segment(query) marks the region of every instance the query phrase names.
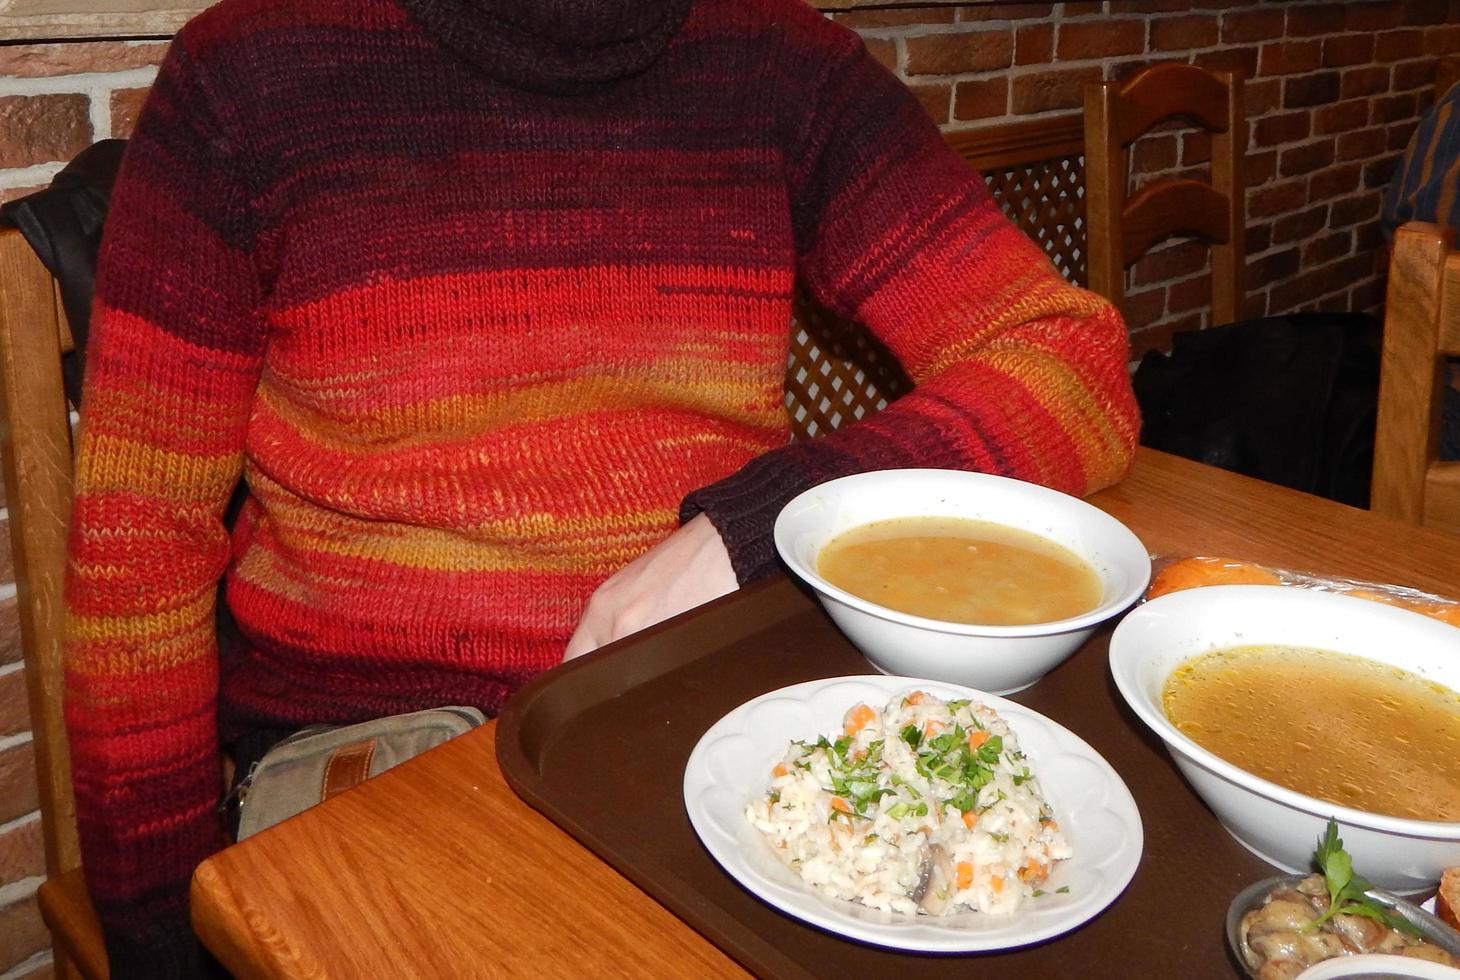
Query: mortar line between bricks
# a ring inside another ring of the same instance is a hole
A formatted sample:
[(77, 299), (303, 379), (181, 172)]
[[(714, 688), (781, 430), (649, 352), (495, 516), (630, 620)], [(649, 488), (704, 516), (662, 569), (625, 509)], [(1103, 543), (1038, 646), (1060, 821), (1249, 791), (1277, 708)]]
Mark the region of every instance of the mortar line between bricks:
[(23, 980), (33, 974), (41, 968), (53, 963), (53, 951), (48, 948), (31, 956), (0, 975), (0, 980)]

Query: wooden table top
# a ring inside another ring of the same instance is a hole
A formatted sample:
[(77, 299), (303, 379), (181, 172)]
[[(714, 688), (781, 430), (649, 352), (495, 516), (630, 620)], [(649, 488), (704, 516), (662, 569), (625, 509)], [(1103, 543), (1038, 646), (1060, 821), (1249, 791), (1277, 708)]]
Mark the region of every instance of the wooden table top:
[[(530, 973), (541, 976), (744, 976), (735, 962), (517, 797), (505, 782), (494, 753), (497, 726), (493, 722), (210, 859), (199, 868), (192, 885), (193, 922), (203, 940), (238, 977), (453, 977)], [(1394, 523), (1377, 515), (1143, 449), (1129, 478), (1091, 500), (1127, 524), (1155, 554), (1205, 554), (1250, 559), (1302, 571), (1401, 583), (1460, 598), (1460, 543), (1452, 537)], [(719, 601), (744, 604), (746, 616), (754, 616), (755, 593)]]

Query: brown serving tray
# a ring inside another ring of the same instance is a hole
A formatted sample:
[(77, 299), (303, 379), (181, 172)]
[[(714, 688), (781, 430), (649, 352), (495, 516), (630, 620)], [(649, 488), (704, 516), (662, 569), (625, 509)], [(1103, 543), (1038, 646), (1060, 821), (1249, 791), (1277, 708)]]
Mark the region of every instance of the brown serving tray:
[(1223, 929), (1227, 904), (1245, 885), (1278, 872), (1231, 839), (1175, 770), (1160, 742), (1128, 711), (1108, 676), (1106, 628), (1042, 681), (1011, 698), (1058, 721), (1088, 741), (1121, 774), (1139, 806), (1144, 825), (1144, 854), (1133, 882), (1107, 910), (1075, 931), (1034, 946), (1005, 951), (952, 956), (902, 952), (848, 940), (791, 918), (756, 898), (725, 873), (701, 845), (683, 808), (682, 779), (689, 753), (706, 730), (723, 715), (753, 697), (800, 681), (874, 671), (809, 598), (787, 579), (777, 578), (537, 678), (509, 701), (499, 720), (496, 752), (505, 777), (519, 795), (755, 974), (774, 977), (969, 976), (971, 970), (998, 969), (1020, 977), (1230, 978), (1241, 974), (1226, 947)]

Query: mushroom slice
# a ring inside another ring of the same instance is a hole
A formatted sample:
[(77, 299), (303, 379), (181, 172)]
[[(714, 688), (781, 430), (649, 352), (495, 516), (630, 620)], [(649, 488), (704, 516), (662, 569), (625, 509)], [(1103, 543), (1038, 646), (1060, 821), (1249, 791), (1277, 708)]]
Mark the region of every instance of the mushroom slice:
[(932, 915), (944, 915), (955, 891), (954, 885), (955, 871), (951, 858), (941, 845), (929, 844), (924, 848), (919, 873), (919, 882), (911, 897), (922, 910)]

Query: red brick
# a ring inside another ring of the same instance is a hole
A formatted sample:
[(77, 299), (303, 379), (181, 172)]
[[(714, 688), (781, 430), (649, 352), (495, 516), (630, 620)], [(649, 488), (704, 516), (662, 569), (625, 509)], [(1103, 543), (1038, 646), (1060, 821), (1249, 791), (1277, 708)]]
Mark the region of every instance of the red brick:
[(1283, 106), (1287, 109), (1323, 105), (1337, 100), (1340, 92), (1339, 75), (1335, 70), (1296, 77), (1290, 77), (1284, 80)]
[(1370, 190), (1331, 204), (1329, 226), (1336, 229), (1370, 220), (1378, 216), (1381, 198), (1380, 192)]
[(1431, 59), (1421, 59), (1392, 66), (1392, 87), (1394, 91), (1400, 92), (1427, 87), (1433, 85), (1436, 71), (1436, 62)]
[(1313, 112), (1313, 132), (1317, 135), (1323, 135), (1351, 131), (1365, 126), (1368, 120), (1369, 110), (1368, 101), (1361, 99), (1355, 99), (1322, 106)]
[(1154, 13), (1190, 10), (1192, 4), (1191, 0), (1110, 0), (1110, 14), (1133, 13)]
[(1183, 135), (1182, 139), (1181, 162), (1183, 166), (1191, 166), (1209, 162), (1211, 158), (1211, 147), (1212, 139), (1211, 134), (1205, 131), (1193, 131)]
[(1338, 136), (1336, 160), (1345, 161), (1361, 159), (1377, 155), (1386, 149), (1386, 130), (1377, 128), (1371, 128), (1342, 134)]
[(1272, 253), (1248, 262), (1246, 278), (1249, 288), (1256, 289), (1287, 279), (1296, 274), (1300, 266), (1300, 256), (1297, 248), (1290, 248), (1283, 251)]
[(1398, 161), (1398, 156), (1390, 156), (1364, 164), (1362, 181), (1365, 187), (1372, 188), (1383, 188), (1388, 184), (1397, 165)]
[(1414, 92), (1374, 99), (1371, 108), (1370, 122), (1374, 124), (1395, 122), (1416, 117), (1418, 113), (1418, 100)]
[(1256, 118), (1278, 108), (1281, 101), (1281, 82), (1277, 78), (1268, 80), (1250, 81), (1244, 86), (1244, 105), (1247, 118)]
[(1288, 37), (1302, 37), (1329, 34), (1344, 23), (1344, 4), (1303, 4), (1291, 6), (1288, 10), (1286, 33)]
[(0, 45), (0, 77), (20, 78), (65, 76), (101, 72), (117, 72), (158, 65), (168, 46), (167, 42), (130, 43), (115, 41), (98, 41), (8, 45)]
[(0, 736), (14, 735), (30, 729), (30, 721), (24, 669), (19, 669), (0, 676)]
[(1050, 23), (1020, 26), (1016, 32), (1015, 51), (1015, 65), (1043, 64), (1050, 62), (1053, 58), (1053, 48), (1054, 26)]
[(1361, 182), (1362, 168), (1361, 164), (1348, 164), (1331, 167), (1310, 177), (1309, 196), (1310, 201), (1321, 201), (1358, 190)]
[(1307, 203), (1306, 182), (1300, 178), (1264, 187), (1248, 192), (1247, 215), (1254, 217), (1265, 217), (1290, 212)]
[(1067, 70), (1054, 70), (1031, 75), (1017, 76), (1013, 82), (1013, 111), (1017, 114), (1027, 114), (1060, 109), (1072, 109), (1081, 108), (1083, 104), (1083, 91), (1086, 83), (1100, 80), (1101, 72), (1099, 66)]
[(1130, 147), (1130, 171), (1134, 174), (1153, 174), (1167, 171), (1176, 166), (1178, 157), (1178, 146), (1177, 137), (1172, 134), (1159, 134), (1141, 137)]
[(1084, 0), (1084, 2), (1068, 2), (1063, 5), (1063, 17), (1068, 18), (1088, 15), (1103, 14), (1105, 5), (1099, 0)]
[(1266, 224), (1249, 225), (1246, 230), (1244, 238), (1244, 246), (1247, 255), (1256, 255), (1267, 250), (1271, 243), (1271, 223)]
[(1253, 142), (1256, 146), (1263, 147), (1305, 139), (1311, 131), (1312, 113), (1307, 111), (1298, 111), (1269, 116), (1258, 120), (1254, 125)]
[(942, 82), (941, 84), (908, 84), (908, 88), (936, 124), (942, 125), (948, 122), (953, 86)]
[(953, 117), (958, 120), (971, 120), (1002, 116), (1008, 113), (1008, 86), (1006, 77), (1000, 76), (985, 80), (960, 81), (956, 83), (953, 98)]
[(1178, 313), (1209, 306), (1211, 299), (1210, 274), (1205, 274), (1171, 285), (1168, 290), (1167, 308), (1169, 313)]
[(1302, 262), (1306, 266), (1317, 266), (1350, 254), (1353, 246), (1353, 230), (1343, 230), (1314, 238), (1301, 247)]
[(1163, 287), (1141, 292), (1128, 292), (1122, 303), (1122, 310), (1128, 329), (1134, 331), (1150, 325), (1163, 317), (1166, 311), (1166, 289)]
[(1399, 26), (1402, 16), (1402, 3), (1398, 0), (1387, 0), (1383, 2), (1347, 3), (1345, 11), (1345, 26), (1348, 30), (1371, 32)]
[(1460, 24), (1440, 25), (1424, 29), (1424, 50), (1426, 54), (1435, 55), (1447, 55), (1460, 51)]
[(1208, 267), (1209, 248), (1203, 243), (1192, 239), (1165, 247), (1158, 247), (1140, 258), (1131, 268), (1131, 281), (1134, 286), (1142, 286), (1193, 275)]
[(1209, 47), (1217, 43), (1219, 35), (1219, 23), (1217, 17), (1212, 15), (1188, 15), (1152, 20), (1150, 27), (1150, 50), (1155, 51), (1175, 51)]
[(1273, 222), (1272, 239), (1274, 244), (1279, 245), (1291, 242), (1307, 240), (1326, 225), (1328, 214), (1328, 207), (1325, 203), (1299, 212), (1282, 216)]
[(954, 7), (920, 7), (908, 8), (866, 9), (834, 13), (834, 19), (851, 29), (861, 29), (917, 25), (950, 24), (954, 22)]
[(19, 624), (16, 598), (13, 596), (7, 599), (0, 600), (0, 666), (18, 662), (22, 659)]
[(1005, 3), (970, 6), (962, 6), (958, 8), (958, 21), (969, 22), (999, 20), (1024, 20), (1049, 18), (1053, 12), (1053, 3)]
[(6, 135), (0, 142), (0, 169), (18, 168), (53, 162), (68, 161), (92, 141), (88, 96), (77, 94), (25, 96), (0, 96), (0, 132)]
[(1257, 72), (1258, 48), (1250, 47), (1226, 47), (1196, 54), (1193, 59), (1193, 63), (1213, 71), (1229, 71), (1236, 75), (1245, 79), (1254, 77)]
[(1406, 148), (1413, 134), (1419, 125), (1419, 120), (1415, 119), (1390, 125), (1385, 131), (1385, 149), (1390, 152), (1402, 150)]
[[(1376, 252), (1383, 241), (1382, 230), (1377, 222), (1372, 222), (1353, 229), (1355, 249), (1356, 252)], [(1375, 267), (1387, 271), (1382, 260)]]
[(1279, 159), (1279, 173), (1284, 177), (1310, 173), (1333, 163), (1335, 150), (1335, 139), (1329, 138), (1282, 150)]
[(8, 822), (37, 809), (38, 801), (33, 743), (25, 742), (0, 751), (0, 823)]
[(1069, 23), (1060, 26), (1056, 50), (1058, 59), (1062, 61), (1084, 60), (1141, 53), (1145, 48), (1146, 23), (1141, 20), (1118, 20), (1103, 19), (1096, 21)]
[[(125, 138), (130, 136), (150, 89), (126, 89), (113, 91), (110, 100), (111, 126), (111, 136)], [(895, 67), (895, 51), (894, 51), (892, 67)]]
[(1322, 46), (1322, 66), (1327, 67), (1342, 67), (1367, 63), (1373, 60), (1375, 45), (1373, 34), (1351, 34), (1324, 38)]
[(1013, 42), (1012, 32), (1007, 30), (994, 30), (959, 33), (912, 36), (905, 40), (906, 55), (905, 70), (907, 75), (941, 75), (992, 70), (1006, 68), (1012, 64)]
[(1377, 314), (1380, 306), (1385, 302), (1385, 289), (1383, 281), (1374, 279), (1353, 288), (1349, 294), (1348, 309), (1352, 311)]
[(1271, 39), (1282, 36), (1284, 27), (1284, 14), (1283, 10), (1257, 9), (1248, 9), (1227, 13), (1222, 17), (1221, 38), (1224, 44), (1241, 43)]
[(1263, 153), (1248, 153), (1245, 158), (1244, 163), (1246, 186), (1250, 188), (1260, 186), (1267, 183), (1276, 176), (1277, 161), (1277, 151), (1268, 151)]
[(0, 908), (0, 964), (18, 964), (50, 946), (50, 936), (40, 916), (36, 899), (33, 895)]
[(44, 876), (45, 870), (41, 823), (39, 819), (32, 819), (0, 834), (0, 883), (13, 882), (36, 876)]
[(1404, 0), (1402, 22), (1406, 25), (1427, 25), (1444, 23), (1448, 18), (1450, 5), (1448, 0)]
[(1372, 66), (1347, 70), (1341, 73), (1340, 97), (1346, 99), (1388, 92), (1390, 81), (1390, 69), (1386, 66)]
[(1424, 47), (1423, 31), (1416, 29), (1388, 31), (1376, 35), (1376, 60), (1382, 63), (1388, 63), (1417, 56), (1423, 53)]
[(1280, 41), (1262, 45), (1259, 54), (1259, 73), (1263, 76), (1296, 74), (1309, 72), (1319, 67), (1321, 63), (1321, 43), (1317, 41)]

